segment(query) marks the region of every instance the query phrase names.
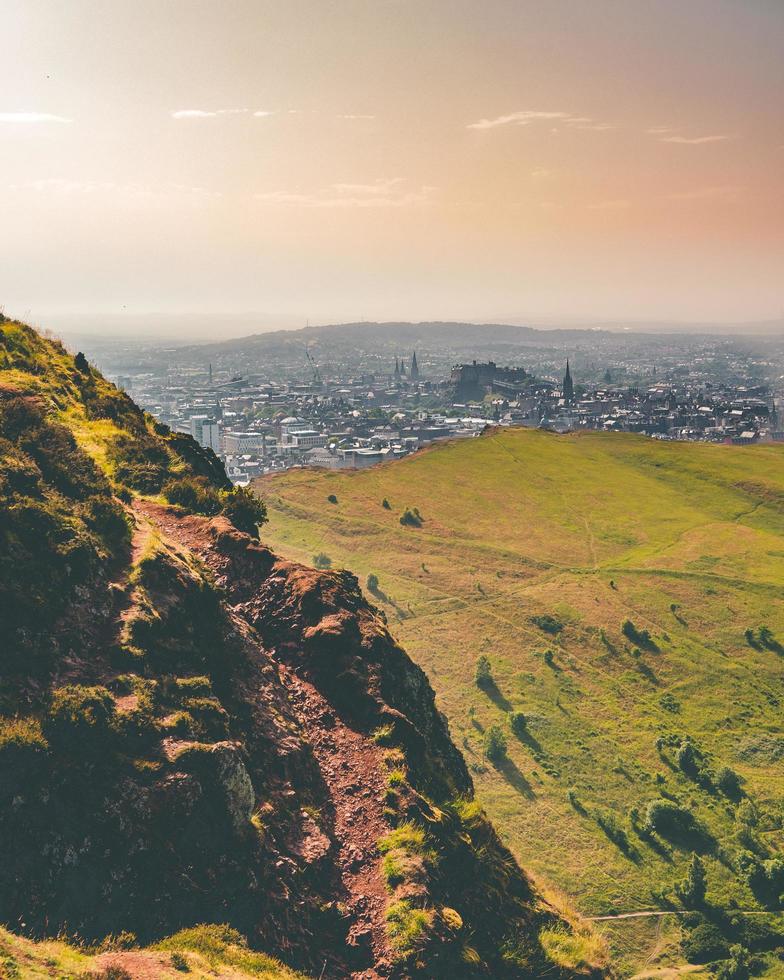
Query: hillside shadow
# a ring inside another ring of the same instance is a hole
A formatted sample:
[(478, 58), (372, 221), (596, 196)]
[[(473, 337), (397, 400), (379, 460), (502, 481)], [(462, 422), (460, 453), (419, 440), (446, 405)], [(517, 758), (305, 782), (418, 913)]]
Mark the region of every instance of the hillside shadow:
[(492, 702), (501, 710), (505, 713), (509, 713), (512, 709), (512, 705), (501, 692), (494, 681), (491, 680), (482, 684), (481, 689)]
[(514, 761), (507, 756), (496, 764), (496, 768), (516, 791), (529, 800), (535, 799), (536, 795), (531, 785)]

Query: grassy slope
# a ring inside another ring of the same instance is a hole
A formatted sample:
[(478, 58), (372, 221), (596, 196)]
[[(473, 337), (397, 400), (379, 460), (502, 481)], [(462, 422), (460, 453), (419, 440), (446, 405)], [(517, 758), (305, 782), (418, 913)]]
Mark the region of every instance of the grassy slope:
[(158, 978), (187, 976), (193, 980), (221, 977), (243, 980), (250, 977), (266, 980), (306, 980), (303, 974), (296, 973), (265, 954), (250, 951), (238, 935), (232, 936), (231, 931), (222, 926), (204, 926), (182, 931), (152, 948), (144, 949), (121, 947), (114, 951), (79, 948), (59, 940), (32, 941), (14, 934), (0, 926), (0, 976), (15, 980), (23, 978), (34, 980), (55, 977), (65, 980), (110, 980), (132, 975)]
[[(586, 915), (656, 908), (651, 892), (682, 878), (687, 855), (676, 848), (670, 856), (659, 855), (631, 832), (627, 811), (661, 794), (655, 775), (665, 778), (665, 788), (693, 811), (725, 848), (734, 850), (734, 808), (724, 797), (707, 792), (675, 770), (671, 752), (663, 759), (653, 744), (659, 734), (690, 734), (714, 768), (729, 764), (745, 778), (750, 795), (768, 812), (762, 836), (772, 854), (784, 845), (781, 821), (784, 682), (779, 655), (747, 645), (743, 630), (767, 625), (784, 640), (784, 447), (736, 448), (657, 442), (637, 437), (596, 433), (566, 437), (515, 429), (487, 438), (446, 445), (401, 462), (358, 473), (295, 471), (262, 483), (272, 519), (265, 535), (279, 551), (309, 561), (320, 550), (361, 577), (376, 573), (395, 635), (428, 673), (467, 761), (482, 769), (481, 731), (511, 707), (530, 715), (528, 743), (510, 739), (510, 765), (474, 774), (490, 814), (523, 863), (569, 892)], [(666, 960), (678, 934), (675, 922), (642, 919), (607, 926), (623, 969), (642, 966), (652, 954)], [(753, 896), (720, 861), (708, 855), (709, 900), (723, 907), (756, 908)], [(661, 650), (636, 657), (619, 627), (627, 618), (652, 633)], [(598, 826), (596, 816), (609, 811), (627, 831), (634, 851), (625, 857)], [(499, 691), (489, 698), (473, 684), (475, 661), (482, 652), (490, 657)], [(552, 613), (566, 626), (556, 639), (543, 633), (529, 617)], [(400, 526), (398, 517), (405, 506), (418, 506), (426, 522), (421, 529)], [(572, 786), (587, 812), (577, 812), (566, 796)], [(659, 699), (667, 692), (681, 708), (667, 711)], [(547, 648), (555, 650), (555, 670), (542, 660)]]

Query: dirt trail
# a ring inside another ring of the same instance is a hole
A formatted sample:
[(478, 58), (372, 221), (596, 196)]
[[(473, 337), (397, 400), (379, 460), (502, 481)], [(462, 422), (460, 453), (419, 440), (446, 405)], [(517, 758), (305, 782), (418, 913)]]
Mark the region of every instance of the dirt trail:
[(382, 876), (377, 841), (390, 830), (383, 816), (385, 787), (379, 750), (368, 738), (346, 726), (337, 716), (327, 701), (310, 682), (298, 676), (288, 667), (281, 665), (281, 675), (290, 693), (292, 704), (308, 735), (329, 795), (334, 823), (334, 834), (339, 846), (338, 866), (347, 897), (347, 904), (354, 922), (349, 933), (349, 944), (359, 949), (366, 948), (375, 967), (351, 973), (352, 980), (371, 980), (388, 975), (391, 964), (385, 924), (388, 895)]
[[(327, 812), (315, 815), (317, 822), (328, 827), (337, 847), (336, 864), (343, 890), (334, 900), (346, 906), (352, 922), (348, 935), (349, 959), (355, 966), (346, 980), (381, 980), (395, 972), (386, 931), (386, 912), (390, 899), (381, 872), (381, 860), (376, 842), (390, 830), (383, 814), (386, 784), (381, 751), (369, 737), (349, 727), (301, 669), (297, 672), (288, 664), (278, 661), (280, 676), (289, 694), (290, 702), (310, 743), (328, 795)], [(226, 572), (226, 559), (214, 550), (207, 519), (192, 516), (180, 517), (161, 505), (138, 502), (135, 507), (138, 517), (173, 542), (197, 555), (219, 575)], [(302, 840), (302, 849), (319, 848), (318, 837)]]

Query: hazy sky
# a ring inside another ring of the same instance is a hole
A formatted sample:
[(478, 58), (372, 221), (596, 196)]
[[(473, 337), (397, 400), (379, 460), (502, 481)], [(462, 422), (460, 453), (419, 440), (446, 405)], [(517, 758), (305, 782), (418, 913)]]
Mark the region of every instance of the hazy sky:
[(255, 310), (324, 320), (394, 318), (618, 317), (737, 320), (781, 316), (784, 309), (784, 0), (136, 0), (0, 0), (0, 305), (40, 320), (55, 312), (234, 312)]

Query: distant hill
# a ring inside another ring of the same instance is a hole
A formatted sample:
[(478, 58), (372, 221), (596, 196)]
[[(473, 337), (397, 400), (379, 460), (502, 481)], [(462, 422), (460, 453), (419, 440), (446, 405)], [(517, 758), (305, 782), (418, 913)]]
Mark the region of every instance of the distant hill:
[[(441, 445), (395, 463), (353, 473), (297, 469), (259, 481), (270, 508), (269, 540), (284, 554), (302, 561), (319, 552), (357, 575), (416, 660), (427, 672), (491, 816), (524, 863), (568, 892), (586, 915), (603, 916), (686, 908), (677, 895), (693, 854), (701, 855), (707, 877), (707, 901), (713, 910), (710, 929), (702, 917), (628, 917), (604, 922), (622, 977), (674, 963), (719, 960), (733, 942), (760, 949), (784, 945), (784, 920), (776, 914), (732, 919), (734, 909), (781, 911), (784, 866), (784, 446), (733, 447), (664, 442), (624, 434), (588, 433), (565, 437), (534, 430), (503, 430), (483, 437)], [(483, 757), (483, 738), (493, 724), (507, 730), (509, 758), (493, 766)], [(488, 657), (492, 680), (476, 685), (479, 658)], [(510, 712), (523, 712), (523, 726), (512, 729)], [(774, 958), (766, 966), (772, 978), (780, 968)]]
[(68, 976), (94, 980), (140, 980), (181, 975), (372, 980), (441, 977), (518, 979), (606, 975), (604, 942), (586, 924), (545, 896), (517, 864), (474, 798), (471, 777), (435, 705), (431, 684), (391, 636), (382, 613), (367, 602), (350, 573), (317, 570), (280, 559), (257, 538), (265, 509), (253, 495), (232, 488), (217, 457), (148, 416), (85, 360), (22, 324), (0, 318), (0, 924), (0, 974), (4, 977)]

